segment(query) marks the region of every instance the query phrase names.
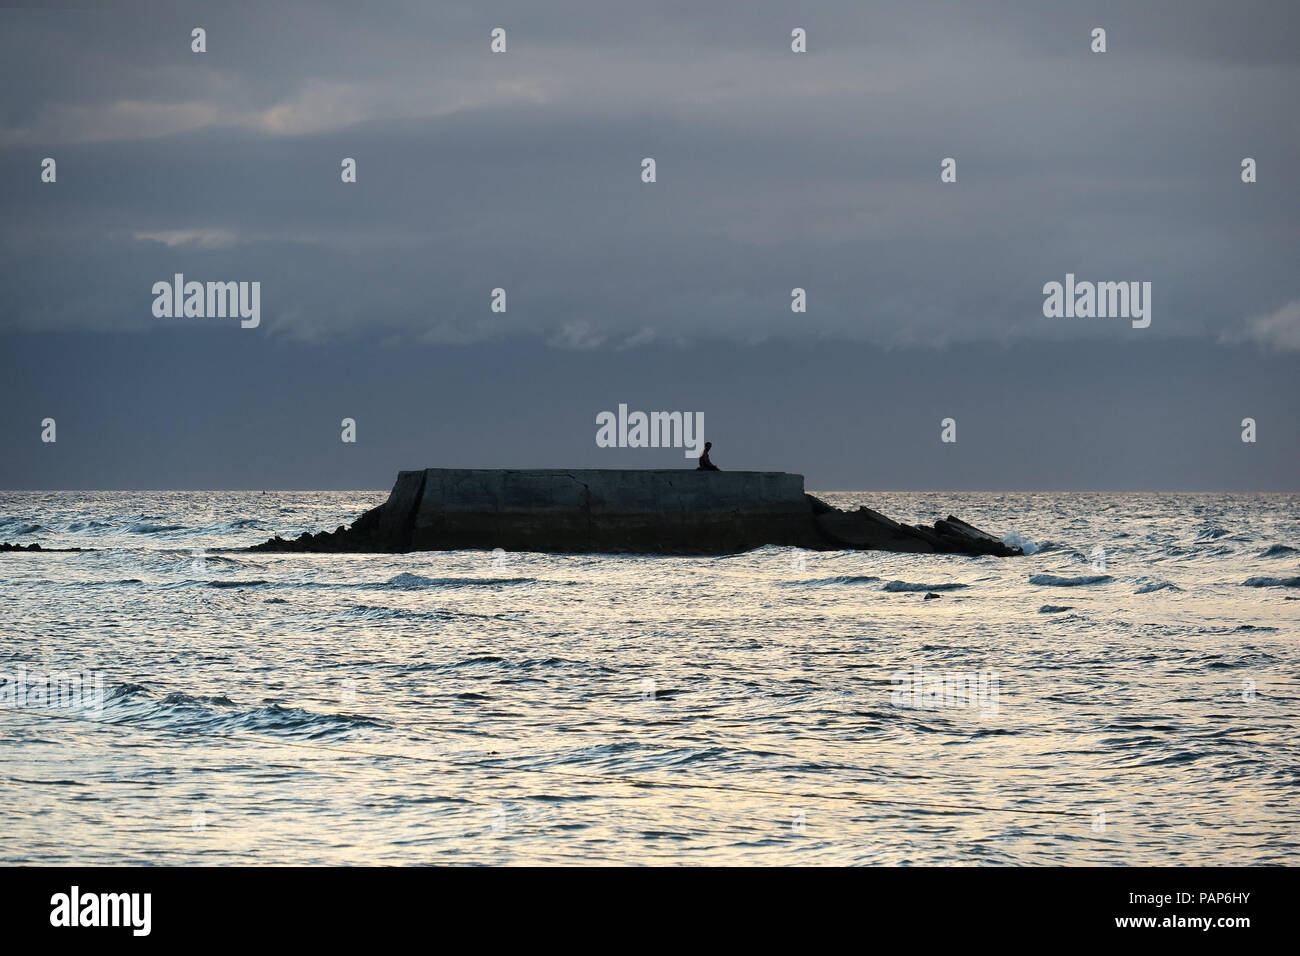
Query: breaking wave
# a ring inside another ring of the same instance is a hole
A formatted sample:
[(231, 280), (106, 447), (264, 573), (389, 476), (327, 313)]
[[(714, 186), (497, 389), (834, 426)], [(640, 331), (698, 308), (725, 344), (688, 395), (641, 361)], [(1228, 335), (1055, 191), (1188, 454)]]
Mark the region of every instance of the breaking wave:
[(177, 524), (159, 524), (148, 522), (139, 522), (134, 524), (128, 529), (128, 533), (141, 534), (150, 534), (170, 532), (184, 530), (184, 526)]
[(1037, 553), (1043, 549), (1041, 545), (1026, 538), (1016, 531), (1010, 531), (1002, 537), (1002, 542), (1009, 547), (1018, 548), (1026, 555), (1031, 555)]

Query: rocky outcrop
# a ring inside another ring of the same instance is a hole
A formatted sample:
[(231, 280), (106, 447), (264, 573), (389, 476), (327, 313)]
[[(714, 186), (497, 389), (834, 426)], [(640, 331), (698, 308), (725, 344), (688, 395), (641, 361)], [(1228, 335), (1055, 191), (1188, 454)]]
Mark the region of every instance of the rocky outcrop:
[(6, 543), (0, 543), (0, 553), (7, 552), (17, 552), (21, 551), (51, 553), (55, 552), (64, 553), (88, 551), (95, 549), (72, 548), (44, 548), (38, 543), (32, 543), (27, 545)]
[(804, 492), (802, 475), (772, 472), (706, 472), (691, 470), (531, 470), (426, 469), (400, 472), (386, 503), (361, 515), (351, 526), (288, 540), (277, 537), (249, 550), (307, 552), (392, 552), (470, 549), (570, 553), (730, 554), (771, 544), (815, 550), (877, 550), (901, 552), (1018, 555), (1022, 552), (952, 516), (930, 527), (902, 525), (866, 507), (846, 513)]
[(913, 526), (900, 523), (862, 505), (856, 512), (846, 512), (831, 508), (815, 515), (816, 522), (828, 536), (846, 548), (911, 553), (945, 553), (990, 554), (1002, 556), (1021, 555), (1020, 549), (1007, 546), (999, 539), (951, 515), (931, 526)]

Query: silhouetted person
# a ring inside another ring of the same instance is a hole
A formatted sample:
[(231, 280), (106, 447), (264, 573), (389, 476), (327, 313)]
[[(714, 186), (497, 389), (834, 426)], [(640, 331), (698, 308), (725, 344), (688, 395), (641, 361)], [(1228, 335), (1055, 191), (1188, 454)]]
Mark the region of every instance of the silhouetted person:
[(697, 470), (705, 470), (716, 471), (720, 470), (717, 466), (712, 463), (709, 457), (709, 451), (712, 446), (712, 442), (706, 442), (704, 450), (699, 459)]

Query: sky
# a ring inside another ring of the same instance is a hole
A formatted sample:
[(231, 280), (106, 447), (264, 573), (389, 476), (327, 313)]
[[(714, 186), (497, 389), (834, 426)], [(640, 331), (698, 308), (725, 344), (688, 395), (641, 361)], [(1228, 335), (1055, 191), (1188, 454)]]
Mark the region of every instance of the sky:
[[(609, 409), (701, 411), (720, 467), (802, 472), (810, 489), (1300, 491), (1300, 127), (1300, 6), (1287, 2), (1012, 3), (716, 2), (232, 3), (0, 4), (0, 488), (387, 488), (399, 467), (693, 467), (680, 448), (598, 448), (596, 415)], [(260, 320), (155, 316), (154, 283), (186, 280), (260, 282)], [(1151, 282), (1149, 327), (1121, 318), (1044, 316), (1045, 283)], [(792, 29), (806, 30), (807, 53), (791, 52)], [(1255, 159), (1257, 182), (1242, 182), (1242, 158)], [(356, 159), (356, 182), (341, 181), (343, 158)], [(956, 159), (956, 182), (941, 182), (941, 162)], [(792, 312), (792, 289), (805, 289), (807, 311)], [(356, 421), (356, 442), (341, 441), (343, 418)], [(206, 52), (192, 51), (193, 28), (206, 30)], [(506, 52), (491, 52), (493, 29), (505, 30)], [(56, 181), (42, 182), (44, 158), (56, 160)], [(1106, 29), (1106, 52), (1092, 52), (1096, 27)], [(496, 288), (506, 290), (506, 312), (490, 309)], [(1242, 442), (1244, 418), (1255, 420), (1255, 442)], [(655, 159), (655, 182), (643, 182), (644, 158)]]

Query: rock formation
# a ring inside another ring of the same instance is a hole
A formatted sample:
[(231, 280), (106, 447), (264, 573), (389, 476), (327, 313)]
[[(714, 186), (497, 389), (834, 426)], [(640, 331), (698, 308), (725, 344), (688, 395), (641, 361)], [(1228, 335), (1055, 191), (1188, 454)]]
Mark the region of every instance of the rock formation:
[(92, 550), (96, 549), (70, 548), (44, 548), (38, 543), (32, 543), (27, 545), (6, 543), (0, 543), (0, 552), (15, 552), (24, 551), (50, 553), (53, 552), (79, 552)]
[(387, 501), (333, 532), (307, 533), (292, 541), (276, 537), (249, 550), (303, 552), (392, 552), (471, 549), (565, 553), (731, 554), (767, 545), (790, 546), (814, 550), (876, 550), (897, 552), (1013, 556), (1022, 552), (952, 516), (919, 528), (898, 523), (866, 507), (844, 512), (804, 492), (802, 475), (774, 472), (667, 470), (513, 470), (425, 469), (400, 472)]

